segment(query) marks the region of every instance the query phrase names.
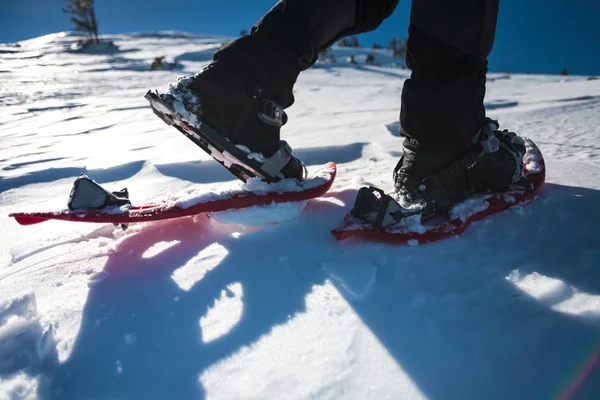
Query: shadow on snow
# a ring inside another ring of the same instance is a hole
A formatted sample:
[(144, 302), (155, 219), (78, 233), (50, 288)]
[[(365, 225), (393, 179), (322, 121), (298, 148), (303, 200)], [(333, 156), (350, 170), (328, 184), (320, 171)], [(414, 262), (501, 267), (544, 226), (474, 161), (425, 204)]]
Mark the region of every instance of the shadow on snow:
[(20, 176), (5, 178), (0, 178), (0, 192), (35, 183), (44, 183), (71, 177), (75, 178), (81, 174), (86, 174), (99, 183), (103, 183), (123, 180), (131, 177), (139, 172), (144, 165), (144, 161), (136, 161), (105, 169), (89, 170), (84, 167), (51, 168), (32, 172)]
[[(156, 165), (157, 170), (164, 175), (196, 183), (204, 183), (225, 182), (233, 179), (231, 173), (217, 163), (212, 160), (200, 161)], [(346, 145), (321, 147), (294, 150), (293, 154), (304, 162), (305, 166), (320, 165), (333, 161), (339, 164), (351, 162), (361, 157), (363, 148), (367, 143), (355, 143)]]
[[(147, 225), (121, 242), (103, 267), (108, 278), (90, 288), (78, 337), (69, 358), (52, 370), (39, 390), (40, 398), (202, 398), (207, 396), (199, 378), (205, 370), (268, 334), (272, 329), (306, 310), (305, 299), (315, 285), (322, 285), (330, 278), (322, 266), (323, 261), (365, 262), (376, 266), (376, 281), (364, 298), (357, 299), (335, 280), (331, 280), (356, 313), (426, 397), (434, 399), (484, 398), (488, 399), (557, 397), (584, 362), (598, 338), (600, 316), (562, 313), (551, 308), (569, 298), (569, 291), (546, 298), (535, 298), (508, 280), (507, 276), (541, 276), (560, 281), (590, 295), (600, 295), (600, 237), (599, 190), (548, 184), (540, 198), (531, 206), (502, 213), (472, 225), (462, 236), (434, 244), (412, 247), (356, 242), (337, 244), (327, 232), (340, 221), (347, 208), (321, 201), (311, 201), (303, 218), (232, 237), (235, 227), (214, 226), (203, 216)], [(229, 286), (237, 281), (243, 288), (243, 313), (240, 321), (227, 334), (209, 343), (203, 343), (199, 320)], [(171, 275), (212, 243), (218, 243), (228, 251), (220, 263), (187, 291), (178, 287)], [(595, 370), (574, 398), (592, 398), (600, 392), (600, 374)], [(147, 249), (162, 241), (180, 241), (152, 258), (141, 257)], [(328, 194), (349, 203), (356, 192), (348, 191)], [(125, 335), (135, 331), (139, 337), (134, 345), (126, 344)], [(351, 278), (352, 271), (338, 271), (339, 279)], [(286, 256), (287, 264), (281, 264), (279, 256)]]
[[(83, 173), (100, 183), (114, 182), (127, 179), (138, 173), (144, 165), (144, 161), (135, 161), (125, 164), (105, 169), (95, 170), (89, 170), (83, 167), (52, 168), (30, 172), (20, 176), (4, 178), (0, 176), (0, 193), (8, 190), (35, 183), (44, 183), (66, 178), (74, 178)], [(164, 175), (196, 183), (209, 183), (230, 181), (234, 178), (227, 170), (212, 160), (156, 165), (156, 169)], [(294, 150), (294, 155), (300, 158), (307, 166), (324, 164), (330, 161), (334, 161), (338, 163), (348, 163), (361, 157), (362, 150), (366, 143), (355, 143), (346, 145)], [(16, 164), (5, 167), (6, 170), (11, 170), (27, 164)], [(198, 149), (203, 154), (202, 150)]]

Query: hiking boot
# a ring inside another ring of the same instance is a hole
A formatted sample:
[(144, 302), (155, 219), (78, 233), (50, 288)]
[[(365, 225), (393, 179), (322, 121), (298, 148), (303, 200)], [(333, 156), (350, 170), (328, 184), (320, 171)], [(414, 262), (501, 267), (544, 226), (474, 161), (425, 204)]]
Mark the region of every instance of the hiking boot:
[(442, 156), (419, 154), (418, 150), (411, 150), (404, 144), (404, 153), (394, 170), (394, 181), (397, 200), (400, 205), (407, 210), (418, 211), (425, 216), (446, 210), (453, 204), (463, 200), (473, 194), (502, 191), (507, 189), (521, 180), (523, 172), (523, 156), (526, 150), (524, 140), (509, 130), (500, 131), (497, 121), (486, 118), (484, 126), (477, 134), (470, 149), (458, 158), (444, 160)]
[[(164, 100), (170, 102), (175, 110), (191, 124), (197, 127), (202, 123), (208, 125), (220, 135), (228, 139), (231, 144), (247, 152), (251, 158), (261, 162), (269, 162), (273, 165), (284, 160), (282, 165), (277, 167), (277, 173), (272, 175), (280, 175), (285, 178), (305, 179), (306, 171), (301, 161), (290, 155), (291, 150), (288, 145), (280, 140), (280, 129), (287, 121), (287, 114), (283, 111), (293, 103), (292, 88), (299, 72), (290, 61), (290, 56), (283, 49), (275, 48), (276, 42), (268, 37), (259, 35), (251, 35), (236, 40), (215, 53), (214, 61), (193, 77), (181, 77), (169, 85), (168, 93), (160, 95)], [(283, 153), (287, 154), (286, 159), (281, 158)], [(277, 59), (273, 60), (273, 54), (277, 54)]]

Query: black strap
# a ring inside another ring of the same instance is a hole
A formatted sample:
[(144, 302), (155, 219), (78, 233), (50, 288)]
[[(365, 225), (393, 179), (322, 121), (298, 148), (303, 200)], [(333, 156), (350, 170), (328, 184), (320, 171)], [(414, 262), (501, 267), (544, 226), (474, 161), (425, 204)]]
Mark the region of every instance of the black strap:
[(271, 100), (265, 99), (256, 99), (257, 103), (257, 112), (260, 119), (269, 124), (274, 125), (281, 127), (287, 122), (287, 116), (284, 111), (283, 107)]
[(440, 171), (422, 180), (422, 184), (426, 187), (438, 187), (445, 188), (458, 176), (468, 171), (475, 163), (483, 150), (480, 143), (478, 142), (468, 151), (465, 154), (448, 166)]

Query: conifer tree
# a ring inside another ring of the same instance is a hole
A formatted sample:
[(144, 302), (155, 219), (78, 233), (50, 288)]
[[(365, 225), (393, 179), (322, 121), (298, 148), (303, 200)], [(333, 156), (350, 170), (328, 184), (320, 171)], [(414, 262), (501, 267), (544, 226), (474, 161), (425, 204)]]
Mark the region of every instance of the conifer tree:
[(389, 43), (387, 48), (392, 51), (394, 57), (401, 56), (405, 55), (405, 54), (407, 50), (407, 41), (406, 39), (401, 37), (402, 38), (392, 38)]
[(64, 13), (73, 15), (70, 19), (75, 25), (75, 30), (83, 32), (90, 36), (93, 41), (97, 43), (99, 42), (98, 33), (98, 26), (95, 14), (94, 4), (94, 0), (63, 0), (66, 6), (62, 8)]

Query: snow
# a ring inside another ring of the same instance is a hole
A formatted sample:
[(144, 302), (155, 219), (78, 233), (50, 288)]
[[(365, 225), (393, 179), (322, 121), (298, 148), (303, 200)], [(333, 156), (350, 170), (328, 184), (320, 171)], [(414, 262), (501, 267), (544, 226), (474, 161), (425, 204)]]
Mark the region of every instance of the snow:
[(56, 345), (54, 341), (54, 330), (51, 324), (44, 329), (40, 324), (34, 293), (10, 299), (7, 303), (0, 305), (0, 374), (18, 370), (34, 371), (42, 366), (46, 361), (56, 356)]
[(489, 196), (484, 195), (482, 196), (476, 196), (463, 201), (455, 205), (450, 208), (449, 213), (450, 219), (455, 219), (457, 218), (464, 222), (471, 216), (476, 213), (484, 210), (488, 208), (489, 204), (486, 200)]
[(175, 99), (172, 105), (174, 110), (179, 114), (184, 117), (184, 120), (195, 126), (199, 125), (196, 115), (191, 113), (185, 108), (184, 103), (193, 104), (198, 105), (199, 109), (200, 99), (189, 91), (181, 90), (179, 89), (187, 88), (191, 82), (191, 77), (180, 76), (174, 81), (169, 83), (167, 93), (171, 94)]
[[(600, 81), (587, 81), (587, 77), (489, 74), (486, 103), (489, 115), (506, 128), (533, 139), (545, 155), (548, 182), (537, 201), (474, 223), (465, 233), (438, 243), (397, 246), (351, 240), (336, 243), (328, 231), (342, 223), (360, 186), (367, 181), (391, 191), (391, 172), (402, 152), (397, 121), (402, 83), (409, 73), (383, 49), (375, 52), (381, 66), (364, 64), (361, 49), (334, 49), (338, 63), (321, 62), (300, 76), (283, 136), (310, 168), (334, 160), (339, 172), (330, 192), (319, 199), (278, 209), (272, 207), (132, 225), (124, 231), (111, 225), (53, 222), (21, 227), (7, 217), (10, 212), (64, 208), (73, 180), (83, 172), (111, 191), (128, 187), (133, 204), (170, 196), (177, 201), (197, 201), (203, 194), (241, 188), (230, 174), (179, 133), (156, 118), (143, 97), (148, 89), (163, 89), (180, 75), (193, 75), (204, 67), (225, 38), (174, 32), (110, 35), (119, 51), (108, 54), (73, 53), (69, 49), (80, 37), (65, 32), (20, 42), (18, 47), (0, 44), (0, 126), (0, 399), (58, 398), (231, 398), (458, 399), (557, 398), (592, 399), (600, 397), (599, 349), (600, 313), (600, 146)], [(149, 71), (150, 62), (159, 55), (182, 63), (181, 71)], [(415, 231), (425, 229), (416, 219), (405, 222)], [(246, 187), (253, 190), (264, 184), (252, 181)], [(536, 168), (534, 158), (526, 160), (528, 168)], [(352, 54), (358, 65), (343, 61)]]
[(254, 227), (284, 222), (296, 218), (300, 217), (307, 204), (306, 200), (292, 203), (276, 203), (266, 206), (255, 206), (244, 209), (230, 210), (211, 214), (212, 218), (221, 223), (226, 224), (233, 224), (242, 227)]

